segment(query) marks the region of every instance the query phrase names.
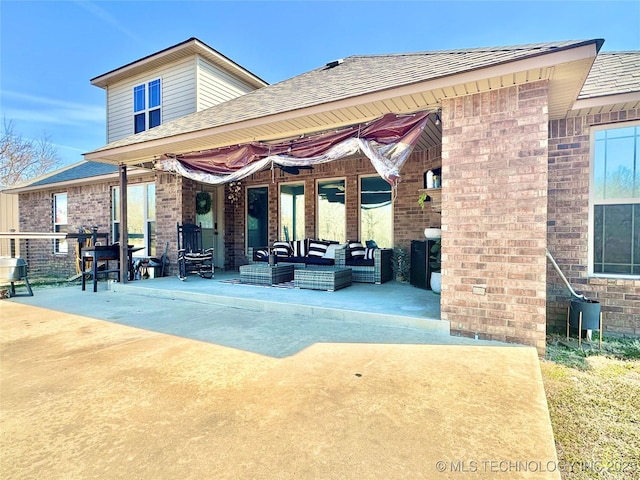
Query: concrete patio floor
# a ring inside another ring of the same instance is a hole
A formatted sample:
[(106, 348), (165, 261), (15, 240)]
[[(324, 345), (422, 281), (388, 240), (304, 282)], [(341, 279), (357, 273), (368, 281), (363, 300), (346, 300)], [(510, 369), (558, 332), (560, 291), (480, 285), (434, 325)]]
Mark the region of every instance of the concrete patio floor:
[[(75, 287), (35, 290), (35, 296), (0, 301), (0, 478), (138, 478), (142, 479), (187, 478), (433, 479), (446, 478), (557, 478), (555, 447), (535, 348), (458, 338), (413, 323), (353, 320), (331, 316), (340, 292), (288, 291), (333, 299), (325, 315), (303, 315), (296, 309), (261, 308), (247, 299), (212, 302), (197, 292), (158, 294), (160, 283), (170, 278), (113, 286), (95, 293)], [(196, 278), (180, 285), (206, 289), (219, 286)], [(254, 287), (227, 285), (241, 291)], [(143, 294), (135, 289), (154, 287)]]

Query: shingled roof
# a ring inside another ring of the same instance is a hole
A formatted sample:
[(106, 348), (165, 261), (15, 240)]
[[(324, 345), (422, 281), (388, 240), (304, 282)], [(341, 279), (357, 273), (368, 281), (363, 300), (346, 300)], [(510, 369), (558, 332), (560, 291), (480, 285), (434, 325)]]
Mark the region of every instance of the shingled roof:
[(117, 148), (232, 124), (286, 112), (298, 110), (427, 81), (535, 57), (594, 43), (600, 48), (602, 40), (579, 40), (577, 41), (551, 42), (501, 47), (493, 47), (396, 54), (350, 56), (339, 62), (334, 62), (278, 83), (264, 87), (210, 108), (183, 117), (138, 134), (121, 139), (95, 150), (95, 152)]
[(62, 169), (60, 171), (28, 185), (30, 187), (41, 186), (80, 179), (88, 179), (93, 177), (117, 173), (118, 167), (113, 165), (94, 162), (84, 162), (84, 161), (68, 168)]
[(578, 99), (583, 99), (637, 92), (640, 92), (640, 51), (624, 51), (622, 52), (602, 52), (598, 55), (583, 87)]

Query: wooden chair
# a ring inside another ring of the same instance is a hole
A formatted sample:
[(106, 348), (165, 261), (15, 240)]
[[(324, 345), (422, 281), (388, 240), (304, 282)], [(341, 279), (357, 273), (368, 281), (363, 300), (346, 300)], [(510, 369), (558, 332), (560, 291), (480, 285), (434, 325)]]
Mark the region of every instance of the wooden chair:
[(211, 279), (214, 275), (214, 271), (213, 248), (204, 249), (202, 243), (202, 230), (201, 225), (186, 223), (182, 225), (177, 224), (178, 244), (178, 278), (184, 282), (188, 273), (196, 273), (203, 278)]

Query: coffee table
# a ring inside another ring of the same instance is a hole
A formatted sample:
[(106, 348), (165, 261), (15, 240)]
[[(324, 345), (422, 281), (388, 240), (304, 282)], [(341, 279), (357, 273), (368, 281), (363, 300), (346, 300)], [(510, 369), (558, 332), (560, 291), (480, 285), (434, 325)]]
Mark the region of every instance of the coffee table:
[(295, 270), (294, 275), (294, 286), (297, 288), (333, 291), (350, 286), (352, 283), (352, 270), (348, 268), (331, 267), (327, 268), (307, 267), (308, 268)]
[(272, 285), (293, 280), (294, 276), (294, 266), (285, 264), (267, 265), (269, 264), (250, 264), (240, 266), (240, 281), (243, 282), (264, 285)]

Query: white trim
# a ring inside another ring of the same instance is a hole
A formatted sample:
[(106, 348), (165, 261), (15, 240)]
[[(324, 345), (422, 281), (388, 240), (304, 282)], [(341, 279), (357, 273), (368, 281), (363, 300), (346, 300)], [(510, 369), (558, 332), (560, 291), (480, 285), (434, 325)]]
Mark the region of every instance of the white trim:
[(575, 101), (571, 110), (573, 111), (578, 110), (624, 103), (636, 102), (640, 102), (640, 92), (631, 92), (631, 93), (612, 95), (607, 95), (583, 99), (579, 99)]

